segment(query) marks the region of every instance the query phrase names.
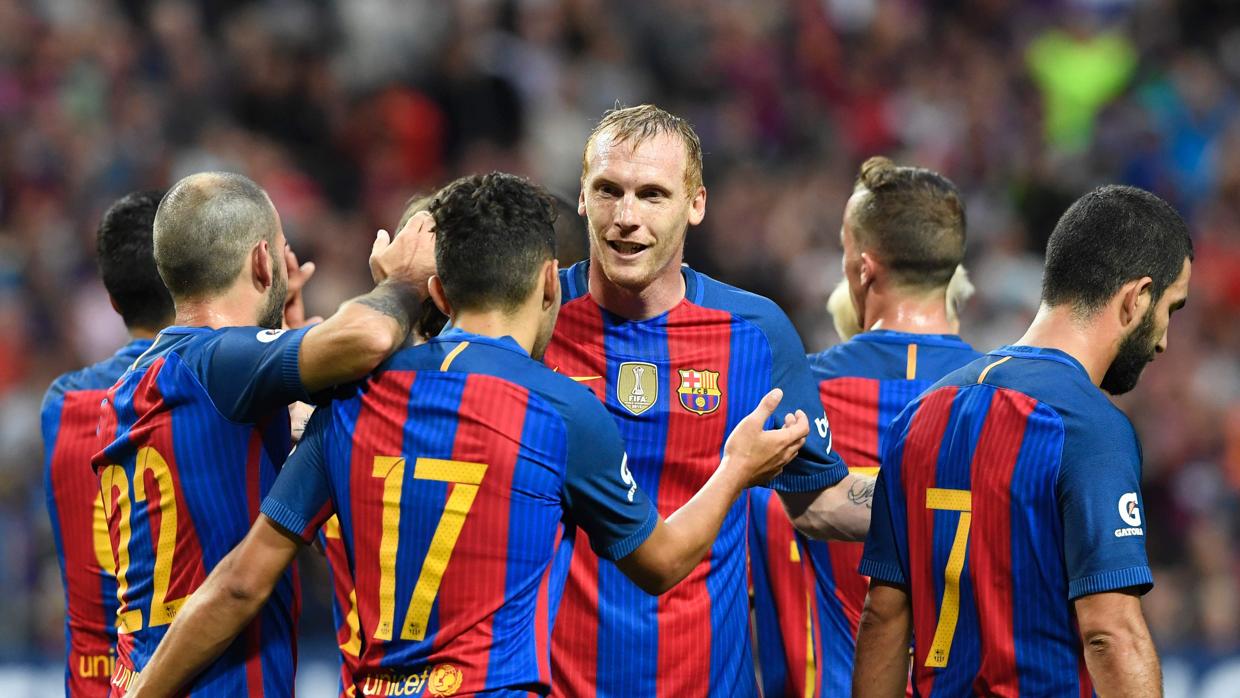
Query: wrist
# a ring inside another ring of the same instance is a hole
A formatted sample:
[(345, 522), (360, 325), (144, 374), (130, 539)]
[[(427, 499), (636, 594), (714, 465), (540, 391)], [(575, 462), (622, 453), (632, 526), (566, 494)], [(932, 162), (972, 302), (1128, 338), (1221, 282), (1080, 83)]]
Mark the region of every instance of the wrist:
[(726, 453), (721, 460), (714, 476), (720, 479), (722, 487), (730, 493), (733, 499), (738, 498), (743, 491), (749, 486), (748, 478), (745, 473), (745, 469), (737, 461), (737, 457)]

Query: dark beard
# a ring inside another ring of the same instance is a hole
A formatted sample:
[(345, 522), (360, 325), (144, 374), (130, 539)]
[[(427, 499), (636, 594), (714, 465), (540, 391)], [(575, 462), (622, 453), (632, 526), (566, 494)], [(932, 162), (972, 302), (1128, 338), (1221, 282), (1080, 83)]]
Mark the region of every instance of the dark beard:
[(267, 297), (266, 303), (259, 314), (258, 325), (266, 329), (282, 329), (284, 316), (283, 312), (287, 297), (287, 276), (283, 273), (278, 273), (273, 281), (273, 285)]
[(1144, 368), (1154, 358), (1156, 342), (1154, 331), (1153, 306), (1138, 327), (1122, 340), (1117, 354), (1104, 376), (1100, 384), (1101, 389), (1113, 395), (1120, 395), (1128, 392), (1135, 387)]

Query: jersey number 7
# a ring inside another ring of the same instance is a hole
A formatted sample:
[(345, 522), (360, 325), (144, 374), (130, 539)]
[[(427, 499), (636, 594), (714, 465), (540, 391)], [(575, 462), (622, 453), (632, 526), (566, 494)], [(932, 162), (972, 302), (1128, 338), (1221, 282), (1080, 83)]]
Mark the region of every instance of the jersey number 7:
[(971, 523), (971, 492), (967, 490), (936, 488), (927, 488), (926, 493), (926, 505), (929, 510), (960, 511), (960, 517), (944, 573), (944, 591), (940, 606), (939, 618), (925, 666), (933, 668), (942, 668), (947, 666), (952, 643), (957, 626), (960, 604), (960, 580), (965, 560)]
[[(425, 458), (418, 458), (415, 462), (413, 478), (454, 483), (433, 536), (412, 594), (406, 615), (400, 629), (400, 639), (420, 641), (425, 638), (427, 625), (443, 576), (487, 469), (486, 463)], [(383, 480), (382, 532), (380, 547), (379, 621), (373, 636), (376, 640), (392, 641), (395, 609), (396, 563), (403, 487), (406, 462), (403, 457), (375, 456), (372, 476)]]

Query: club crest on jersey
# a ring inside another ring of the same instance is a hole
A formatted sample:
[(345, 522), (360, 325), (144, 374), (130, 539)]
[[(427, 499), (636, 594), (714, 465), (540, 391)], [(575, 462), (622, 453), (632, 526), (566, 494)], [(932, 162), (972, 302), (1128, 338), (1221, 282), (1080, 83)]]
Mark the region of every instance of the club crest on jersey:
[(704, 415), (715, 411), (720, 405), (722, 394), (718, 386), (719, 373), (707, 370), (679, 369), (680, 384), (677, 392), (681, 406), (687, 410), (699, 415)]
[(634, 415), (640, 415), (652, 407), (657, 401), (659, 384), (656, 365), (646, 362), (624, 362), (620, 364), (616, 390), (617, 401)]

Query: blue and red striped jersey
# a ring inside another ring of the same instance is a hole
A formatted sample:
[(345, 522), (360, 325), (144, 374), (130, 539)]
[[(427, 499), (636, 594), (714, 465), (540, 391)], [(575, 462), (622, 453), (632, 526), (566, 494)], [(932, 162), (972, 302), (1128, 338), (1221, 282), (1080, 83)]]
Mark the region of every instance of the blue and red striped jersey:
[[(298, 357), (303, 331), (264, 330), (256, 327), (169, 327), (108, 392), (102, 407), (97, 444), (102, 448), (91, 461), (98, 476), (115, 563), (119, 596), (117, 664), (113, 677), (113, 695), (123, 695), (150, 658), (185, 599), (205, 580), (207, 574), (247, 533), (290, 448), (289, 402), (309, 399), (300, 380)], [(259, 615), (226, 651), (184, 690), (190, 696), (292, 696), (295, 664), (295, 621), (300, 600), (292, 570), (278, 584)]]
[[(717, 467), (726, 437), (772, 387), (781, 387), (785, 394), (771, 425), (795, 409), (803, 409), (813, 423), (804, 449), (770, 485), (774, 490), (815, 491), (835, 485), (848, 471), (830, 448), (830, 430), (817, 397), (802, 343), (784, 313), (770, 300), (733, 288), (682, 266), (686, 297), (667, 313), (641, 321), (628, 321), (601, 308), (588, 294), (586, 261), (560, 273), (565, 299), (546, 359), (548, 365), (582, 382), (606, 405), (624, 437), (633, 476), (665, 517), (675, 512), (702, 487)], [(575, 550), (561, 613), (553, 638), (553, 694), (568, 696), (744, 696), (757, 694), (750, 640), (746, 566), (748, 500), (742, 497), (728, 514), (706, 558), (680, 584), (658, 598), (645, 593), (614, 566), (599, 560), (583, 545)]]
[(46, 500), (59, 562), (65, 601), (66, 695), (87, 698), (107, 698), (115, 657), (117, 596), (114, 565), (98, 483), (89, 463), (96, 450), (96, 433), (99, 421), (99, 407), (108, 390), (138, 356), (150, 346), (151, 340), (132, 340), (111, 357), (89, 367), (57, 377), (44, 397), (41, 414), (44, 449), (44, 479)]
[(359, 695), (545, 695), (551, 682), (550, 638), (578, 525), (587, 533), (597, 555), (612, 560), (625, 557), (645, 541), (658, 523), (657, 511), (628, 474), (623, 443), (613, 421), (585, 388), (537, 363), (510, 337), (492, 338), (451, 330), (423, 345), (398, 352), (365, 382), (339, 393), (329, 407), (320, 407), (262, 509), (277, 524), (306, 540), (335, 511), (355, 587), (361, 642), (361, 662), (354, 679)]
[(1143, 594), (1153, 583), (1145, 552), (1141, 509), (1139, 444), (1129, 421), (1090, 380), (1084, 368), (1068, 354), (1051, 349), (1009, 345), (945, 377), (900, 414), (885, 439), (871, 525), (860, 572), (910, 590), (914, 644), (913, 681), (917, 695), (1092, 695), (1091, 681), (1086, 670), (1071, 601), (1085, 595), (1133, 587)]
[[(818, 647), (815, 676), (822, 696), (849, 695), (857, 629), (869, 582), (857, 572), (862, 552), (862, 543), (815, 541), (795, 532), (780, 503), (751, 498), (751, 546), (758, 543), (752, 559), (759, 562), (761, 551), (771, 555), (764, 561), (771, 574), (766, 577), (754, 572), (755, 625), (764, 695), (807, 695), (801, 675), (807, 644), (799, 624), (787, 629), (785, 616), (805, 614), (806, 595), (812, 593), (816, 599)], [(958, 337), (877, 330), (856, 335), (851, 340), (809, 357), (822, 404), (835, 432), (834, 447), (853, 472), (876, 475), (887, 426), (906, 405), (940, 378), (982, 356)], [(780, 578), (774, 571), (791, 565), (789, 546), (782, 541), (795, 536), (799, 550), (806, 555), (815, 581), (812, 587), (798, 586), (794, 575)], [(775, 584), (764, 584), (773, 577)]]
[(356, 600), (356, 594), (346, 550), (341, 536), (338, 518), (334, 515), (327, 519), (319, 533), (319, 539), (326, 557), (332, 585), (332, 612), (340, 658), (340, 698), (352, 698), (356, 694), (354, 677), (359, 667), (361, 647), (361, 641)]

